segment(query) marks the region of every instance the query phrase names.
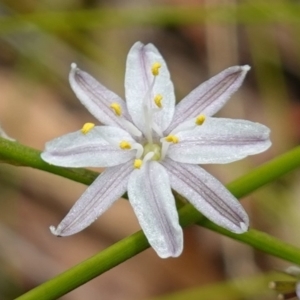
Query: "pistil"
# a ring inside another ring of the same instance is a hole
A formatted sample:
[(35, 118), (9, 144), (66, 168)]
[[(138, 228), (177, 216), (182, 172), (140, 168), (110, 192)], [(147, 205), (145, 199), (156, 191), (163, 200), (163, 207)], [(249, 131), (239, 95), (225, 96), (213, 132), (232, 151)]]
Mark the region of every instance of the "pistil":
[[(143, 108), (146, 127), (145, 134), (147, 141), (151, 144), (153, 143), (152, 130), (159, 131), (160, 131), (158, 127), (153, 121), (153, 115), (155, 111), (152, 107), (151, 102), (154, 101), (158, 108), (161, 108), (161, 105), (162, 95), (156, 95), (154, 99), (150, 98), (152, 97), (153, 86), (154, 87), (156, 80), (156, 78), (159, 74), (159, 69), (161, 68), (161, 64), (158, 62), (156, 62), (152, 64), (151, 68), (151, 72), (153, 76), (153, 79), (149, 87), (143, 100)], [(160, 136), (160, 132), (156, 132), (159, 134)]]

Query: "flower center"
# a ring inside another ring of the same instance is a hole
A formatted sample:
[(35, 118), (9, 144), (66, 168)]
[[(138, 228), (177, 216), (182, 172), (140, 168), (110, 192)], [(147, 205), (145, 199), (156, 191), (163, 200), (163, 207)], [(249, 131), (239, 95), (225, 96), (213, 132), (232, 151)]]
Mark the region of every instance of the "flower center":
[(143, 156), (145, 157), (148, 153), (152, 152), (154, 154), (151, 159), (156, 161), (160, 160), (161, 156), (161, 146), (157, 144), (151, 144), (147, 143), (149, 144), (144, 145), (144, 149)]
[[(170, 145), (179, 143), (179, 138), (176, 134), (181, 131), (192, 130), (197, 126), (201, 126), (205, 120), (205, 116), (201, 115), (186, 121), (180, 124), (166, 136), (165, 136), (155, 120), (155, 115), (164, 108), (163, 101), (163, 95), (156, 92), (155, 86), (157, 78), (160, 74), (160, 70), (162, 66), (160, 62), (154, 62), (151, 66), (152, 81), (150, 82), (148, 87), (142, 100), (143, 110), (143, 115), (145, 122), (145, 127), (142, 133), (134, 124), (122, 117), (122, 108), (120, 104), (115, 102), (111, 103), (110, 106), (116, 116), (120, 117), (120, 121), (124, 129), (132, 135), (138, 138), (134, 143), (124, 140), (118, 141), (118, 145), (122, 150), (127, 151), (136, 150), (136, 153), (133, 167), (139, 169), (147, 161), (157, 161), (164, 160)], [(87, 134), (92, 129), (94, 125), (88, 122), (81, 130), (83, 134)], [(105, 139), (112, 145), (116, 145), (115, 141), (106, 137)]]

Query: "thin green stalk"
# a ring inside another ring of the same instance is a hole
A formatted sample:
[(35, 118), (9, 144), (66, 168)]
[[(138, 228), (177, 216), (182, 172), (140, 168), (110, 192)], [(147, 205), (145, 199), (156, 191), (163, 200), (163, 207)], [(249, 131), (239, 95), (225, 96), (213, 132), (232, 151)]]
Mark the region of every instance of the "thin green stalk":
[(45, 300), (56, 299), (89, 281), (94, 278), (118, 265), (122, 262), (136, 255), (149, 247), (148, 241), (142, 232), (140, 231), (118, 242), (92, 257), (69, 269), (65, 272), (42, 284), (17, 298), (15, 299), (24, 300)]
[(300, 145), (291, 150), (253, 169), (248, 173), (244, 175), (230, 183), (226, 186), (232, 194), (234, 194), (238, 199), (245, 196), (256, 190), (264, 185), (269, 183), (294, 170), (300, 167)]
[(240, 235), (236, 235), (206, 220), (198, 223), (202, 226), (241, 242), (270, 255), (274, 256), (296, 264), (300, 266), (300, 248), (294, 246), (286, 243), (263, 232), (257, 230), (251, 229), (247, 232)]
[[(94, 256), (71, 268), (65, 272), (42, 284), (17, 298), (19, 300), (52, 300), (58, 298), (98, 276), (143, 251), (149, 247), (147, 240), (142, 231), (136, 233), (118, 242)], [(241, 235), (234, 234), (223, 229), (204, 219), (203, 216), (190, 205), (187, 205), (179, 210), (179, 214), (182, 226), (185, 227), (198, 221), (202, 220), (204, 226), (237, 240), (241, 241), (250, 245), (257, 249), (286, 260), (296, 264), (300, 264), (300, 249), (285, 243), (277, 239), (259, 231), (253, 230)]]
[[(26, 293), (16, 299), (23, 300), (27, 300), (40, 299), (45, 300), (56, 299), (103, 273), (141, 252), (149, 247), (148, 243), (143, 233), (141, 231), (122, 240), (96, 255)], [(188, 226), (197, 222), (200, 225), (242, 242), (248, 244), (257, 249), (286, 260), (296, 264), (300, 264), (300, 249), (291, 245), (289, 245), (265, 233), (253, 230), (241, 235), (237, 235), (217, 226), (206, 219), (194, 208), (188, 204), (179, 210), (180, 223), (184, 227)], [(232, 193), (237, 197), (241, 197), (246, 195), (265, 184), (297, 168), (300, 164), (300, 146), (286, 153), (255, 169), (246, 175), (228, 185)]]
[(40, 156), (41, 151), (28, 147), (17, 142), (10, 141), (6, 139), (0, 137), (0, 162), (6, 163), (17, 166), (21, 166), (30, 167), (41, 170), (49, 172), (72, 180), (78, 182), (88, 185), (92, 183), (99, 173), (91, 171), (86, 169), (80, 168), (66, 168), (54, 166), (47, 163), (42, 160)]

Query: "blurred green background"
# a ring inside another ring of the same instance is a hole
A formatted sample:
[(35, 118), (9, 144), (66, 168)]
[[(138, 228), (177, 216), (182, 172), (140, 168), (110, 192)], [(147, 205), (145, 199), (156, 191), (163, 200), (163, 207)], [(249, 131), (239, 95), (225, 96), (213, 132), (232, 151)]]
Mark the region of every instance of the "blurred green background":
[[(71, 63), (76, 62), (80, 68), (89, 72), (102, 83), (124, 97), (124, 76), (126, 56), (134, 42), (152, 43), (156, 45), (167, 61), (175, 87), (178, 101), (199, 84), (227, 67), (238, 64), (249, 64), (252, 68), (240, 90), (218, 115), (226, 117), (247, 119), (265, 124), (271, 128), (273, 147), (265, 153), (228, 165), (204, 166), (223, 182), (227, 183), (267, 160), (299, 144), (300, 136), (300, 1), (176, 0), (64, 0), (0, 0), (0, 123), (10, 136), (24, 144), (42, 150), (46, 141), (68, 132), (77, 130), (87, 121), (96, 121), (75, 98), (67, 82)], [(85, 189), (83, 185), (36, 170), (0, 165), (0, 300), (12, 299), (139, 229), (139, 225), (127, 201), (121, 200), (85, 231), (69, 238), (58, 239), (51, 235), (48, 226), (57, 224)], [(61, 299), (71, 300), (88, 299), (169, 299), (252, 299), (261, 300), (275, 299), (276, 295), (267, 288), (268, 281), (278, 275), (270, 274), (271, 270), (287, 267), (286, 263), (216, 234), (195, 226), (185, 230), (185, 251), (179, 259), (162, 260), (150, 249), (65, 296)], [(242, 201), (250, 216), (252, 227), (266, 232), (300, 247), (300, 173), (295, 172), (260, 190)]]

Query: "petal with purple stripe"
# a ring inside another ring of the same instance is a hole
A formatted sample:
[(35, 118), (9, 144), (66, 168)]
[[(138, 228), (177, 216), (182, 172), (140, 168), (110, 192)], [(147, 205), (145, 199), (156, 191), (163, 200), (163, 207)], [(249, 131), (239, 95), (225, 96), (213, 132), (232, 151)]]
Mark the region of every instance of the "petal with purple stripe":
[[(108, 125), (117, 126), (126, 129), (122, 121), (122, 117), (130, 121), (130, 117), (127, 111), (126, 103), (117, 95), (99, 83), (97, 80), (87, 73), (81, 70), (73, 63), (71, 66), (71, 70), (69, 76), (69, 80), (71, 87), (78, 98), (81, 102), (89, 111), (93, 115), (103, 124)], [(116, 115), (114, 111), (110, 106), (115, 103), (120, 106), (122, 112), (121, 116)]]
[(64, 219), (60, 223), (55, 229), (54, 225), (50, 227), (52, 233), (58, 236), (67, 236), (72, 235), (81, 231), (87, 227), (93, 222), (102, 214), (117, 200), (126, 192), (129, 175), (132, 171), (133, 162), (131, 161), (119, 166), (108, 168), (91, 184), (71, 209)]
[[(129, 52), (126, 65), (125, 84), (126, 101), (128, 109), (133, 121), (138, 128), (145, 133), (147, 125), (147, 115), (145, 118), (145, 104), (151, 109), (155, 109), (152, 121), (158, 126), (161, 131), (165, 130), (169, 125), (172, 119), (174, 113), (175, 101), (174, 89), (166, 63), (161, 55), (154, 45), (150, 44), (144, 45), (138, 41), (132, 47)], [(158, 63), (162, 65), (159, 69), (159, 74), (155, 77), (155, 81), (151, 70), (154, 63)], [(162, 107), (158, 111), (158, 107), (154, 103), (154, 98), (157, 94), (162, 96)]]
[(135, 169), (130, 176), (128, 187), (129, 200), (134, 210), (140, 224), (150, 244), (161, 258), (176, 257), (181, 254), (183, 247), (183, 235), (182, 230), (179, 224), (175, 201), (174, 197), (171, 191), (168, 175), (164, 167), (155, 161), (145, 163), (140, 169)]
[(213, 222), (235, 233), (243, 233), (248, 230), (249, 222), (247, 214), (239, 202), (219, 181), (203, 169), (195, 165), (183, 164), (175, 162), (170, 159), (166, 159), (162, 163), (169, 175), (171, 187), (181, 195), (188, 199), (191, 204), (205, 216)]
[(128, 150), (119, 148), (119, 143), (123, 140), (133, 144), (135, 143), (131, 136), (125, 131), (118, 127), (104, 126), (97, 126), (84, 135), (81, 131), (74, 132), (64, 135), (46, 143), (44, 152), (41, 155), (42, 159), (50, 164), (66, 167), (109, 167), (124, 163), (131, 159), (135, 156), (136, 152), (135, 150)]
[(219, 118), (207, 118), (201, 126), (197, 126), (195, 129), (191, 130), (182, 131), (174, 134), (178, 137), (179, 142), (175, 144), (171, 144), (168, 149), (167, 155), (174, 160), (179, 162), (193, 164), (227, 163), (239, 160), (249, 155), (261, 153), (270, 147), (271, 143), (269, 138), (270, 132), (269, 128), (261, 124), (243, 120)]
[(244, 66), (233, 66), (223, 71), (200, 85), (191, 92), (177, 104), (172, 122), (165, 132), (168, 134), (181, 123), (187, 120), (202, 114), (209, 116), (213, 115), (221, 109), (231, 96), (241, 85), (250, 67), (246, 65)]

